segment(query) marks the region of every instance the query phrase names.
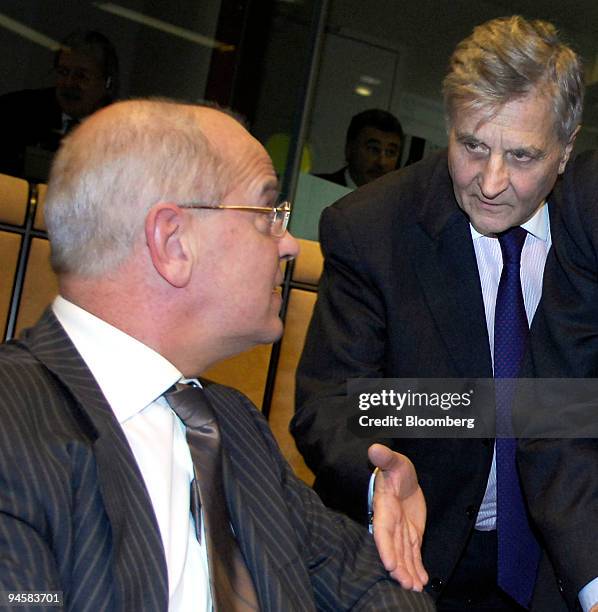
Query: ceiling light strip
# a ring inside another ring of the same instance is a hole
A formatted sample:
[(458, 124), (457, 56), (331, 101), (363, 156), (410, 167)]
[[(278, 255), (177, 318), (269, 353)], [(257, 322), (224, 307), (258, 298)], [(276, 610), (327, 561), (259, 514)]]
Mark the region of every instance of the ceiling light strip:
[(51, 50), (51, 51), (55, 51), (60, 48), (60, 43), (57, 41), (9, 17), (4, 14), (0, 13), (0, 26), (24, 38)]
[(146, 15), (119, 5), (113, 3), (95, 2), (94, 5), (98, 8), (102, 10), (124, 18), (184, 39), (196, 44), (223, 51), (230, 51), (234, 49), (234, 45), (223, 43), (192, 31)]

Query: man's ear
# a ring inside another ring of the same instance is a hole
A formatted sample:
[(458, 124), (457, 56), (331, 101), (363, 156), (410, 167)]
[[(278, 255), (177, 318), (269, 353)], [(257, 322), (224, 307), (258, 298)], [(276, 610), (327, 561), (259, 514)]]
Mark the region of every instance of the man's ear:
[(188, 221), (184, 216), (184, 211), (175, 204), (167, 203), (158, 203), (149, 210), (145, 222), (145, 236), (151, 259), (155, 269), (172, 286), (180, 288), (186, 286), (191, 277), (193, 260), (187, 237)]
[(564, 150), (559, 166), (558, 173), (561, 174), (564, 172), (567, 163), (569, 159), (574, 146), (575, 140), (581, 128), (581, 125), (578, 125), (569, 139), (565, 146)]

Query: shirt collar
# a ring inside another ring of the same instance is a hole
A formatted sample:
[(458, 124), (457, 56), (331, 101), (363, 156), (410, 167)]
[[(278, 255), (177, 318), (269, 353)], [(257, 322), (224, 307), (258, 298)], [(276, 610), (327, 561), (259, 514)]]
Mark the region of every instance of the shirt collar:
[(357, 186), (353, 180), (349, 171), (349, 167), (347, 166), (344, 170), (344, 176), (347, 188), (357, 189)]
[[(520, 226), (535, 237), (546, 242), (549, 240), (550, 232), (550, 227), (548, 209), (548, 204), (544, 201), (538, 208), (532, 217), (528, 221)], [(470, 222), (470, 229), (473, 241), (485, 235), (478, 232)]]
[(112, 409), (118, 421), (122, 424), (154, 401), (182, 377), (181, 372), (172, 364), (158, 353), (134, 338), (62, 297), (58, 296), (52, 304), (53, 311), (93, 375)]

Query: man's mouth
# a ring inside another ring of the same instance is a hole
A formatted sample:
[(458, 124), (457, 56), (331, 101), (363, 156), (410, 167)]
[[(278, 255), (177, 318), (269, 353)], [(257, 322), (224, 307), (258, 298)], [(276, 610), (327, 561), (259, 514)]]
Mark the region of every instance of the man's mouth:
[(484, 207), (489, 208), (496, 208), (501, 207), (508, 206), (508, 202), (496, 201), (488, 201), (478, 196), (474, 196), (478, 202), (478, 204)]
[(70, 101), (80, 101), (82, 96), (80, 91), (71, 89), (59, 89), (58, 94), (60, 98)]

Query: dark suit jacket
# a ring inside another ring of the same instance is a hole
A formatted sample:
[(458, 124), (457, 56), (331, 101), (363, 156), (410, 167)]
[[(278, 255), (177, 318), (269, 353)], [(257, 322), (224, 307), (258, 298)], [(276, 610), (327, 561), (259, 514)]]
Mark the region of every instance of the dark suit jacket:
[[(123, 433), (96, 382), (51, 311), (19, 341), (0, 347), (0, 590), (63, 590), (67, 611), (94, 611), (150, 612), (167, 610), (167, 571), (158, 526), (142, 477)], [(366, 609), (432, 610), (431, 604), (423, 595), (403, 591), (388, 577), (380, 563), (371, 537), (362, 528), (325, 509), (312, 491), (296, 479), (284, 461), (264, 419), (241, 393), (213, 384), (205, 389), (218, 417), (224, 449), (224, 481), (231, 521), (257, 590), (262, 610)]]
[(345, 175), (346, 166), (335, 172), (331, 173), (316, 174), (315, 176), (342, 186), (347, 186)]
[[(316, 477), (315, 488), (328, 505), (364, 522), (366, 514), (366, 491), (371, 472), (367, 459), (367, 447), (376, 440), (358, 438), (347, 429), (347, 418), (356, 408), (345, 399), (347, 378), (491, 378), (493, 374), (481, 287), (468, 218), (457, 206), (448, 170), (446, 152), (440, 152), (400, 171), (393, 172), (357, 190), (323, 212), (320, 227), (320, 241), (326, 259), (317, 302), (297, 374), (297, 410), (291, 427), (299, 448)], [(430, 591), (438, 596), (457, 564), (475, 522), (486, 488), (493, 452), (493, 441), (488, 439), (379, 439), (413, 460), (428, 506), (428, 517), (422, 557), (430, 575)]]
[[(562, 185), (564, 205), (560, 207), (563, 229), (555, 241), (546, 265), (542, 300), (532, 326), (530, 360), (531, 374), (543, 378), (598, 378), (598, 208), (596, 204), (598, 192), (598, 153), (581, 154), (567, 170)], [(598, 528), (598, 439), (585, 439), (574, 431), (568, 439), (533, 439), (521, 441), (519, 464), (532, 515), (540, 528), (556, 570), (562, 588), (571, 609), (576, 609), (578, 591), (598, 574), (598, 554), (596, 547)], [(597, 400), (593, 396), (590, 405), (569, 405), (566, 399), (551, 406), (552, 397), (541, 396), (544, 403), (537, 409), (565, 412), (569, 421), (581, 424), (588, 418), (595, 423), (598, 418)], [(542, 413), (531, 411), (530, 415), (540, 417)]]
[(27, 146), (35, 146), (50, 152), (56, 151), (62, 137), (62, 111), (56, 99), (54, 87), (45, 89), (25, 90), (6, 94), (0, 97), (0, 121), (2, 125), (2, 138), (0, 146), (0, 172), (21, 176), (24, 171), (25, 154)]

